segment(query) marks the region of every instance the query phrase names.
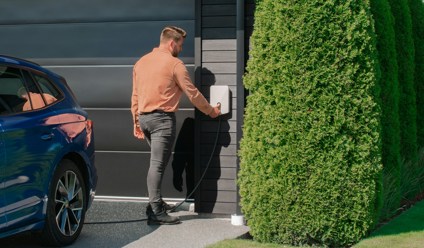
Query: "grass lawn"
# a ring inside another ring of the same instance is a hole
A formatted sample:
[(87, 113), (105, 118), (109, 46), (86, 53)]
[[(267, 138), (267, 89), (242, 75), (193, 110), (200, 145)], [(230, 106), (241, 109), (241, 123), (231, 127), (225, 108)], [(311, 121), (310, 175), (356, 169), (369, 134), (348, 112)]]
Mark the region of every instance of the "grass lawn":
[(368, 238), (363, 240), (356, 245), (355, 248), (378, 247), (406, 247), (410, 248), (419, 247), (424, 247), (424, 201), (417, 202), (417, 204), (374, 232)]
[[(385, 248), (389, 247), (398, 248), (420, 248), (424, 247), (424, 199), (385, 225), (374, 231), (371, 235), (354, 246), (354, 248)], [(264, 244), (249, 240), (238, 239), (234, 240), (228, 240), (222, 241), (207, 247), (211, 248), (285, 248), (293, 247), (294, 246), (289, 246), (270, 244)]]

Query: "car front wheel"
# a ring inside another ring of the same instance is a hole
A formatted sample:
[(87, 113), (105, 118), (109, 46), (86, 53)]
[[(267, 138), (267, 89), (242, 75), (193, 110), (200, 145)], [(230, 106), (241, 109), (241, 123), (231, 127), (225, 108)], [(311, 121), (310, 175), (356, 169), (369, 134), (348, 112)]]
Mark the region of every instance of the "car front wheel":
[(71, 244), (77, 239), (82, 229), (87, 205), (86, 192), (86, 187), (81, 173), (76, 165), (72, 161), (65, 159), (60, 164), (55, 172), (49, 188), (49, 196), (47, 206), (46, 221), (42, 236), (42, 242), (49, 245), (62, 246)]

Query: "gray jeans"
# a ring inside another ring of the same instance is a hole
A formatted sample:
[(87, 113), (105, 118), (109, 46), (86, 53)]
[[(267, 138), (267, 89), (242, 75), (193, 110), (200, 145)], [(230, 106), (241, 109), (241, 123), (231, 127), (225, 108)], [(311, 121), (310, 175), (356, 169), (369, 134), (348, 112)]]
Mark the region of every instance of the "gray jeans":
[(176, 120), (175, 113), (153, 112), (154, 113), (144, 114), (139, 116), (140, 126), (151, 149), (150, 165), (147, 177), (147, 185), (150, 203), (159, 203), (162, 199), (161, 190), (161, 186), (164, 173), (172, 153), (172, 149), (176, 136)]

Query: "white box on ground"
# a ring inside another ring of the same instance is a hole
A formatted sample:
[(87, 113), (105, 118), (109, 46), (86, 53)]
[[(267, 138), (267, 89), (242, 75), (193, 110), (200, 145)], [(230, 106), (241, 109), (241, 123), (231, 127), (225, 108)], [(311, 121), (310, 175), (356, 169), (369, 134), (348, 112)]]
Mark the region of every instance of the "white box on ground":
[(245, 225), (245, 223), (244, 216), (242, 215), (232, 214), (231, 217), (231, 224), (236, 226), (240, 226)]

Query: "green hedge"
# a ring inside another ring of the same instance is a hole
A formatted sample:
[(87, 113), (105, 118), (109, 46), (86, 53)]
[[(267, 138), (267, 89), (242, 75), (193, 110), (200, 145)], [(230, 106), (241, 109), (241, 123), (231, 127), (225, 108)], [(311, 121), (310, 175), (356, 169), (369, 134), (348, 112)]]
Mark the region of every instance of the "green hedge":
[(414, 84), (414, 45), (412, 35), (412, 25), (411, 16), (408, 4), (408, 0), (389, 0), (392, 11), (395, 21), (394, 27), (396, 35), (396, 45), (398, 66), (399, 72), (398, 74), (400, 90), (399, 112), (400, 116), (401, 150), (402, 159), (404, 159), (406, 164), (416, 164), (417, 160), (417, 155), (418, 149), (417, 144), (416, 113), (416, 96)]
[(377, 60), (373, 24), (367, 1), (348, 0), (344, 1), (316, 1), (263, 0), (258, 2), (255, 17), (254, 31), (251, 38), (251, 49), (244, 82), (250, 93), (247, 100), (240, 154), (239, 180), (242, 210), (245, 215), (254, 237), (257, 241), (297, 244), (317, 244), (333, 246), (343, 246), (353, 244), (366, 235), (375, 225), (379, 211), (378, 190), (381, 173), (380, 112), (376, 99), (380, 94), (377, 81)]
[(399, 89), (397, 60), (394, 25), (394, 21), (388, 0), (370, 0), (371, 8), (375, 24), (375, 30), (377, 37), (377, 46), (381, 75), (379, 81), (381, 92), (380, 96), (382, 113), (381, 117), (382, 131), (382, 151), (383, 173), (384, 182), (383, 187), (382, 201), (384, 202), (381, 214), (381, 218), (386, 218), (391, 216), (399, 207), (401, 198), (400, 183), (401, 179), (400, 172), (401, 165), (400, 146), (399, 102)]
[(412, 33), (414, 42), (415, 54), (415, 70), (414, 77), (416, 93), (417, 119), (417, 139), (419, 148), (424, 148), (424, 4), (422, 0), (409, 0), (409, 4), (411, 12), (412, 22)]

